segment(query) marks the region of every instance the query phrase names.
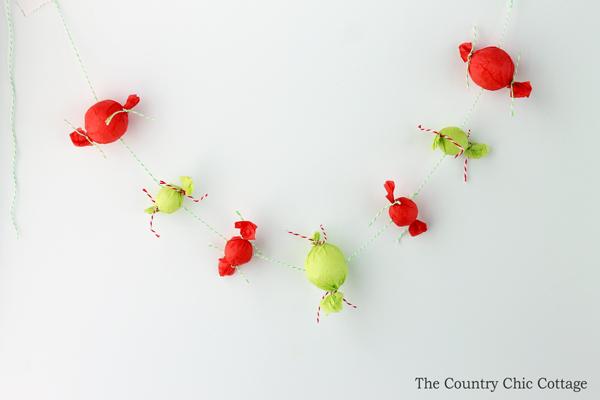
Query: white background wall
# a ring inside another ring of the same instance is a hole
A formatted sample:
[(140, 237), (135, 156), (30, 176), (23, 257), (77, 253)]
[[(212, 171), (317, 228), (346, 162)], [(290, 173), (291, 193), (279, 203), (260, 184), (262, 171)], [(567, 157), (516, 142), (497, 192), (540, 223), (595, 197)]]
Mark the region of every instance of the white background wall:
[[(598, 124), (599, 2), (516, 0), (502, 47), (514, 58), (522, 51), (517, 78), (533, 82), (532, 97), (515, 101), (515, 117), (509, 117), (509, 91), (484, 92), (468, 122), (474, 139), (492, 146), (489, 157), (469, 163), (469, 184), (462, 183), (462, 160), (446, 159), (417, 198), (421, 219), (429, 224), (427, 234), (394, 243), (401, 229), (392, 226), (349, 264), (349, 276), (341, 291), (357, 306), (314, 322), (322, 292), (310, 284), (303, 273), (256, 258), (242, 268), (248, 279), (217, 276), (217, 260), (224, 242), (184, 211), (155, 217), (160, 240), (151, 234), (143, 209), (151, 205), (141, 189), (158, 190), (154, 182), (119, 143), (103, 146), (107, 161), (93, 148), (73, 148), (65, 118), (78, 126), (94, 101), (53, 3), (24, 18), (13, 2), (19, 190), (15, 212), (22, 236), (17, 241), (10, 221), (12, 140), (8, 128), (9, 97), (5, 66), (0, 81), (0, 183), (0, 391), (1, 399), (483, 399), (597, 399), (600, 394), (598, 195)], [(236, 210), (258, 225), (256, 243), (267, 256), (302, 267), (309, 244), (284, 232), (288, 229), (309, 235), (323, 223), (330, 241), (349, 256), (387, 223), (385, 218), (366, 228), (377, 211), (386, 204), (383, 182), (395, 179), (399, 196), (414, 193), (442, 154), (429, 148), (433, 137), (416, 129), (419, 124), (435, 129), (461, 124), (479, 89), (467, 90), (457, 46), (472, 39), (472, 24), (478, 24), (478, 48), (498, 44), (509, 1), (425, 0), (416, 2), (335, 0), (271, 1), (61, 1), (63, 12), (98, 96), (123, 102), (133, 92), (143, 99), (135, 110), (154, 117), (154, 122), (133, 116), (125, 140), (158, 178), (176, 183), (180, 174), (194, 177), (198, 194), (209, 193), (207, 200), (189, 207), (227, 237), (235, 235)], [(588, 380), (585, 392), (416, 390), (415, 377), (500, 380), (506, 377)], [(7, 32), (2, 22), (0, 57), (6, 65)]]

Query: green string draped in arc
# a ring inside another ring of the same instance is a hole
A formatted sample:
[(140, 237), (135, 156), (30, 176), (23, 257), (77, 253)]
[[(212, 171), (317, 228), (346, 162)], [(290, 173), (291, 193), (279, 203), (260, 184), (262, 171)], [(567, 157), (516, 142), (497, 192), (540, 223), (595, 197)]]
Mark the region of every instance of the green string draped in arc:
[(97, 103), (99, 101), (93, 88), (92, 85), (78, 51), (72, 38), (69, 30), (66, 23), (59, 6), (57, 0), (54, 0), (59, 15), (61, 19), (67, 34), (69, 38), (83, 71), (87, 81)]
[(16, 234), (17, 240), (19, 237), (19, 233), (14, 214), (14, 209), (16, 200), (17, 192), (16, 164), (17, 156), (17, 146), (16, 135), (14, 126), (15, 104), (15, 89), (12, 71), (13, 40), (13, 33), (10, 9), (10, 0), (6, 0), (7, 19), (9, 39), (8, 56), (8, 72), (12, 98), (11, 103), (10, 126), (12, 134), (14, 150), (12, 165), (12, 171), (14, 187), (14, 191), (10, 211), (11, 218)]

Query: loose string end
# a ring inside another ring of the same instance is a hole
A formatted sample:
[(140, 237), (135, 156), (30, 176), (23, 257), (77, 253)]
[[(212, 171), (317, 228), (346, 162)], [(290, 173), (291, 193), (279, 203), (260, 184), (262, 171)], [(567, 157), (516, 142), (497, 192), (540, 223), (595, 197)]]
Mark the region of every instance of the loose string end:
[(241, 276), (245, 279), (246, 283), (249, 284), (249, 280), (246, 277), (241, 271), (237, 265), (236, 268), (238, 272), (239, 272)]

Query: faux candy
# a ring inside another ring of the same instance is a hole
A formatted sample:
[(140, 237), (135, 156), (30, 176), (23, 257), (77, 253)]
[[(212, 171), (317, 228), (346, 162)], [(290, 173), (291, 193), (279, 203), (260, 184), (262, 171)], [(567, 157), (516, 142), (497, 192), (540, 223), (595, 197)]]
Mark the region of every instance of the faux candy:
[(85, 115), (85, 130), (79, 128), (70, 134), (70, 138), (75, 146), (80, 147), (91, 146), (93, 142), (103, 144), (111, 143), (121, 138), (127, 130), (128, 124), (128, 113), (141, 101), (137, 95), (130, 95), (123, 106), (112, 100), (106, 100), (98, 102), (88, 109)]
[(417, 236), (427, 231), (427, 226), (424, 222), (417, 220), (418, 212), (418, 207), (414, 201), (405, 197), (394, 198), (394, 193), (395, 185), (394, 181), (386, 181), (384, 185), (387, 192), (386, 198), (393, 204), (389, 208), (389, 215), (393, 222), (399, 227), (408, 226), (408, 231), (412, 237)]
[(510, 56), (503, 50), (498, 47), (489, 47), (473, 52), (473, 47), (472, 43), (464, 43), (459, 46), (460, 55), (463, 61), (468, 63), (468, 72), (475, 83), (484, 89), (494, 91), (504, 88), (511, 88), (511, 96), (516, 98), (529, 97), (532, 90), (530, 82), (514, 82), (515, 76), (515, 66)]
[(219, 275), (224, 276), (233, 275), (237, 267), (247, 263), (252, 259), (253, 251), (253, 247), (250, 241), (256, 239), (255, 235), (257, 226), (249, 221), (239, 221), (235, 223), (235, 228), (240, 230), (241, 237), (239, 236), (235, 236), (228, 240), (225, 246), (225, 257), (219, 258)]
[(445, 154), (457, 157), (464, 154), (465, 155), (464, 172), (464, 180), (467, 181), (467, 160), (470, 158), (477, 159), (485, 157), (489, 153), (490, 147), (484, 144), (469, 142), (470, 133), (465, 133), (462, 129), (455, 127), (446, 127), (438, 132), (430, 129), (425, 129), (419, 126), (420, 130), (428, 131), (436, 134), (431, 148), (434, 150), (439, 147)]
[(157, 194), (155, 200), (144, 188), (143, 190), (155, 205), (146, 209), (145, 208), (144, 212), (152, 215), (150, 223), (151, 230), (157, 237), (161, 237), (153, 230), (153, 220), (154, 216), (158, 211), (167, 214), (171, 214), (180, 209), (183, 205), (184, 197), (188, 197), (195, 202), (198, 202), (206, 197), (206, 195), (199, 199), (194, 199), (191, 195), (194, 190), (194, 184), (190, 176), (181, 176), (180, 179), (182, 183), (181, 187), (175, 185), (167, 184), (163, 181), (160, 181), (160, 185), (164, 185)]
[[(323, 309), (326, 315), (339, 312), (343, 309), (343, 301), (352, 307), (357, 308), (345, 300), (343, 293), (338, 291), (345, 281), (348, 273), (347, 262), (342, 252), (337, 246), (327, 243), (326, 240), (320, 241), (320, 234), (317, 230), (310, 240), (313, 246), (306, 258), (304, 263), (306, 275), (309, 281), (322, 290), (327, 291), (319, 304), (319, 311)], [(319, 313), (317, 315), (317, 322), (319, 322)]]

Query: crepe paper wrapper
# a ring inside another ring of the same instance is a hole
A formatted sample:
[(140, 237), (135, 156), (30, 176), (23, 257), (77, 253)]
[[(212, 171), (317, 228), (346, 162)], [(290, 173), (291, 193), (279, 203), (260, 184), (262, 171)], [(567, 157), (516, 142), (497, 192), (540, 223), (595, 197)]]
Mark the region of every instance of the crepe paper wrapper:
[(400, 227), (408, 225), (408, 231), (411, 236), (417, 236), (427, 231), (427, 226), (424, 222), (417, 220), (418, 212), (418, 207), (414, 201), (405, 197), (394, 198), (395, 185), (394, 181), (386, 181), (384, 187), (387, 192), (386, 198), (392, 203), (398, 202), (401, 204), (394, 204), (388, 208), (390, 217), (395, 224)]
[(43, 6), (44, 5), (51, 2), (53, 0), (16, 0), (16, 2), (21, 9), (24, 15), (27, 16)]
[[(344, 283), (348, 272), (346, 259), (341, 251), (337, 246), (327, 243), (313, 245), (304, 262), (306, 275), (309, 281), (314, 284), (318, 288), (327, 292), (335, 292), (328, 295), (320, 302), (319, 306), (325, 311), (326, 315), (333, 312), (338, 312), (342, 310), (343, 306), (343, 293), (336, 292)], [(320, 235), (317, 231), (313, 237), (314, 243), (318, 243)]]
[[(474, 82), (485, 90), (495, 91), (504, 88), (510, 88), (512, 84), (513, 97), (518, 98), (529, 97), (532, 89), (530, 82), (513, 82), (515, 67), (511, 57), (503, 50), (497, 47), (487, 47), (472, 53), (471, 56), (468, 69), (469, 74)], [(464, 43), (459, 46), (460, 55), (464, 62), (469, 61), (469, 55), (473, 47), (471, 43)]]
[(478, 143), (471, 143), (469, 148), (465, 151), (465, 156), (469, 158), (478, 159), (485, 157), (489, 153), (490, 149), (490, 147), (484, 144)]
[(253, 248), (252, 243), (248, 240), (254, 240), (257, 227), (258, 226), (249, 221), (239, 221), (235, 223), (235, 228), (240, 229), (241, 236), (234, 236), (227, 242), (224, 251), (224, 257), (219, 259), (219, 263), (218, 268), (220, 276), (232, 276), (236, 269), (235, 267), (248, 263), (252, 259), (253, 253)]
[(434, 138), (434, 141), (432, 145), (432, 149), (440, 148), (445, 154), (453, 156), (459, 155), (462, 150), (458, 146), (442, 136), (443, 135), (449, 137), (461, 146), (465, 150), (464, 153), (467, 158), (479, 159), (484, 157), (489, 153), (490, 147), (481, 143), (472, 143), (468, 141), (468, 136), (462, 129), (455, 127), (448, 127), (439, 131)]
[[(188, 176), (181, 176), (182, 186), (170, 185), (177, 189), (175, 191), (172, 187), (165, 186), (160, 189), (156, 196), (155, 202), (155, 206), (145, 209), (144, 212), (151, 214), (158, 211), (168, 214), (171, 214), (180, 209), (183, 205), (184, 196), (187, 195), (191, 195), (194, 189), (194, 185), (192, 179)], [(185, 195), (178, 191), (183, 189)]]
[[(70, 138), (76, 147), (83, 147), (93, 145), (89, 141), (101, 144), (106, 144), (114, 142), (122, 137), (127, 130), (128, 125), (129, 113), (120, 111), (130, 110), (138, 104), (141, 99), (136, 95), (130, 95), (124, 106), (112, 100), (104, 100), (97, 103), (88, 109), (85, 115), (85, 130), (79, 128), (70, 134)], [(112, 118), (108, 124), (106, 122), (112, 115)]]
[[(459, 154), (463, 149), (467, 149), (469, 145), (468, 139), (468, 135), (464, 131), (459, 128), (455, 127), (447, 127), (439, 131), (439, 135), (436, 134), (434, 141), (432, 145), (432, 149), (434, 150), (439, 147), (444, 153), (448, 155), (455, 156)], [(461, 149), (449, 140), (442, 137), (440, 135), (444, 135), (449, 137), (457, 143), (463, 148)]]
[(343, 304), (344, 294), (338, 291), (327, 296), (319, 302), (319, 306), (324, 312), (327, 317), (330, 313), (336, 313), (340, 312), (343, 308)]

